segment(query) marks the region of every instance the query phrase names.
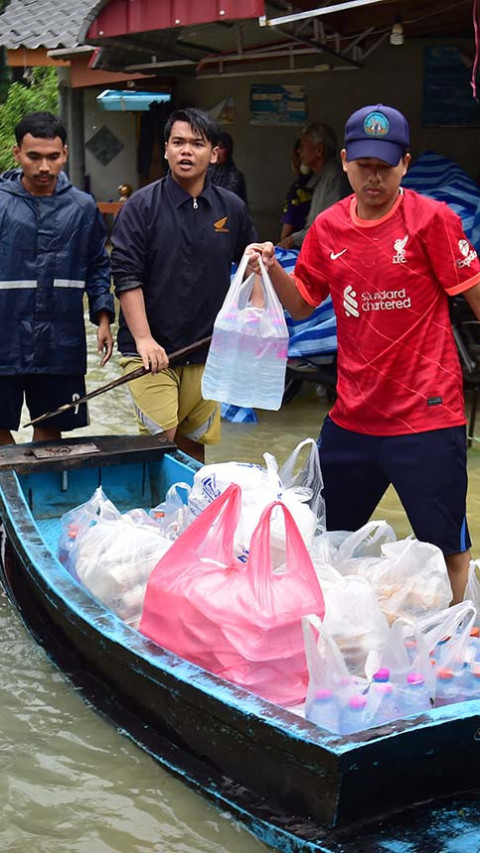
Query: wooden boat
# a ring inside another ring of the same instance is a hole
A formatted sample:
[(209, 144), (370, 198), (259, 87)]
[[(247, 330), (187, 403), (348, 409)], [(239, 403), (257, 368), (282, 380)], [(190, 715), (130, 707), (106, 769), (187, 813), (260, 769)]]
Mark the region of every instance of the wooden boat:
[(0, 515), (2, 522), (1, 555), (3, 584), (29, 629), (53, 659), (94, 704), (166, 768), (242, 820), (259, 839), (284, 853), (380, 853), (400, 851), (428, 853), (480, 850), (478, 795), (480, 758), (480, 701), (436, 709), (426, 714), (348, 737), (333, 736), (296, 716), (202, 670), (149, 641), (92, 598), (69, 574), (55, 557), (62, 513), (87, 500), (99, 483), (120, 509), (156, 506), (172, 482), (192, 480), (198, 465), (162, 438), (113, 437), (1, 448), (0, 457)]

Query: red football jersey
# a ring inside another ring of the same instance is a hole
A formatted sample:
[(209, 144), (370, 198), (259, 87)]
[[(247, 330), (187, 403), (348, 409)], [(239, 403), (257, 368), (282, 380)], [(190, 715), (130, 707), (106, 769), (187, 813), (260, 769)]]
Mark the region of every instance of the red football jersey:
[(357, 217), (355, 196), (342, 200), (318, 216), (307, 234), (295, 268), (294, 278), (299, 291), (310, 304), (317, 306), (330, 292), (337, 319), (338, 355), (338, 396), (330, 415), (337, 425), (358, 432), (374, 435), (400, 435), (465, 424), (465, 418), (461, 370), (450, 324), (447, 294), (454, 295), (465, 291), (480, 282), (480, 263), (476, 253), (463, 232), (460, 218), (444, 203), (440, 203), (405, 189), (386, 216), (378, 220), (362, 220)]

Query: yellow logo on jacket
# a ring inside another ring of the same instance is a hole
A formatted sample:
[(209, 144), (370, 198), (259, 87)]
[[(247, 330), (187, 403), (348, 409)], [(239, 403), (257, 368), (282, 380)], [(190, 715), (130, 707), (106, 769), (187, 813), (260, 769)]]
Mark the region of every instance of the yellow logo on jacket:
[(228, 217), (224, 217), (224, 218), (217, 220), (219, 221), (214, 222), (214, 228), (216, 233), (229, 233), (229, 229), (225, 227)]

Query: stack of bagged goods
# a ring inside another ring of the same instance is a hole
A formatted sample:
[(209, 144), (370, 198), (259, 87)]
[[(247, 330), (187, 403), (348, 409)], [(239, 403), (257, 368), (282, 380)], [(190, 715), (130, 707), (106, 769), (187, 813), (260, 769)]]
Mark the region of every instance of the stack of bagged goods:
[(450, 608), (451, 592), (444, 556), (436, 546), (409, 538), (397, 540), (393, 528), (384, 521), (371, 521), (355, 532), (325, 530), (325, 507), (321, 492), (323, 485), (315, 440), (307, 439), (299, 444), (280, 468), (272, 454), (264, 453), (265, 466), (242, 462), (228, 462), (202, 466), (195, 474), (192, 486), (180, 482), (171, 486), (162, 503), (150, 510), (138, 509), (122, 514), (99, 488), (88, 502), (64, 515), (58, 557), (68, 570), (111, 610), (154, 641), (184, 658), (271, 701), (291, 709), (332, 733), (345, 735), (480, 696), (480, 563), (472, 562), (464, 602)]
[(100, 601), (128, 624), (135, 628), (139, 625), (148, 577), (158, 561), (173, 542), (143, 509), (134, 509), (122, 515), (99, 487), (89, 501), (65, 514), (62, 520), (62, 533), (59, 545), (59, 559), (72, 574)]
[(305, 719), (334, 734), (348, 735), (374, 727), (397, 723), (403, 718), (428, 712), (434, 708), (480, 698), (480, 643), (477, 629), (471, 629), (478, 612), (469, 600), (416, 621), (397, 619), (390, 628), (386, 622), (379, 632), (377, 646), (369, 651), (362, 667), (357, 656), (352, 662), (337, 643), (337, 637), (327, 626), (328, 599), (326, 595), (326, 614), (323, 622), (313, 615), (303, 619), (306, 652), (310, 677), (305, 708)]

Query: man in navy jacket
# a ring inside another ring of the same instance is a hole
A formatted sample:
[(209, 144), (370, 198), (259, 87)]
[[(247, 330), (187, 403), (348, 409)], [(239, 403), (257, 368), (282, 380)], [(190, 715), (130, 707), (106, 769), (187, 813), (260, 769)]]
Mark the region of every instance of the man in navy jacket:
[[(67, 159), (66, 130), (57, 117), (47, 112), (36, 112), (25, 116), (15, 129), (16, 141), (13, 152), (20, 169), (5, 173), (0, 180), (0, 444), (13, 444), (12, 430), (18, 429), (24, 399), (32, 419), (85, 395), (86, 341), (82, 296), (87, 293), (91, 321), (98, 325), (97, 342), (103, 365), (110, 358), (113, 346), (110, 325), (114, 318), (114, 303), (110, 288), (110, 267), (105, 245), (105, 227), (92, 197), (72, 186), (62, 169)], [(88, 424), (87, 407), (83, 405), (34, 426), (33, 441), (61, 438), (61, 430), (71, 430)]]
[(170, 168), (168, 175), (133, 194), (117, 216), (112, 236), (112, 270), (115, 288), (121, 307), (118, 340), (124, 371), (129, 373), (143, 363), (151, 372), (129, 384), (140, 431), (146, 433), (162, 433), (195, 458), (204, 461), (204, 445), (220, 440), (219, 405), (202, 399), (201, 383), (208, 347), (203, 347), (168, 369), (168, 355), (211, 334), (216, 316), (222, 305), (230, 283), (230, 263), (240, 259), (255, 230), (244, 202), (232, 192), (213, 185), (207, 173), (209, 165), (216, 162), (219, 129), (210, 114), (191, 108), (172, 112), (165, 129), (165, 155)]

